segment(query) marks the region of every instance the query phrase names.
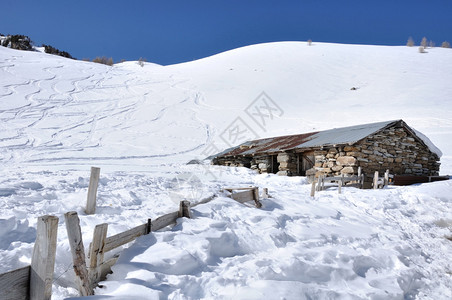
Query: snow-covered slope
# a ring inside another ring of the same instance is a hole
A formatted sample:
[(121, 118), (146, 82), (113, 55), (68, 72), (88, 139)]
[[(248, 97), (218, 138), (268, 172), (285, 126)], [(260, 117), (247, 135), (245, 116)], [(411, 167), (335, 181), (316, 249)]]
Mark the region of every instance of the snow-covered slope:
[[(180, 178), (200, 178), (195, 194), (182, 192), (196, 201), (228, 185), (256, 185), (269, 188), (274, 198), (263, 201), (263, 210), (241, 206), (223, 197), (195, 209), (195, 219), (181, 221), (174, 229), (153, 235), (154, 240), (143, 238), (124, 253), (111, 278), (95, 293), (130, 296), (132, 291), (139, 297), (201, 298), (260, 298), (271, 291), (282, 297), (379, 298), (399, 298), (415, 296), (437, 299), (450, 297), (450, 242), (443, 236), (450, 233), (452, 190), (450, 183), (438, 183), (417, 187), (391, 188), (384, 191), (362, 191), (347, 187), (339, 197), (335, 190), (319, 193), (314, 200), (309, 197), (310, 188), (303, 179), (254, 174), (248, 170), (183, 164), (193, 158), (202, 158), (247, 139), (305, 132), (400, 118), (427, 136), (443, 152), (441, 174), (452, 174), (452, 49), (433, 48), (422, 54), (415, 48), (326, 44), (318, 43), (311, 46), (297, 41), (249, 46), (188, 63), (166, 66), (147, 63), (142, 67), (134, 61), (118, 64), (111, 67), (34, 52), (16, 51), (0, 46), (0, 273), (30, 263), (37, 216), (51, 213), (60, 217), (54, 287), (54, 300), (76, 295), (63, 216), (66, 211), (76, 210), (80, 214), (85, 245), (89, 244), (95, 224), (108, 222), (111, 235), (178, 208)], [(86, 216), (83, 211), (89, 175), (89, 166), (102, 167), (96, 216)], [(176, 270), (175, 263), (186, 267)]]
[[(202, 157), (206, 146), (213, 141), (221, 151), (235, 140), (220, 138), (238, 116), (259, 137), (306, 132), (377, 121), (403, 119), (411, 126), (427, 135), (444, 153), (442, 173), (452, 173), (451, 164), (452, 96), (452, 50), (442, 48), (428, 49), (428, 53), (420, 54), (415, 48), (326, 44), (307, 45), (299, 42), (288, 42), (256, 45), (234, 50), (197, 61), (165, 67), (146, 63), (143, 68), (133, 62), (118, 64), (112, 67), (60, 58), (40, 53), (20, 52), (1, 47), (0, 117), (2, 121), (0, 143), (3, 163), (15, 165), (19, 162), (35, 165), (72, 165), (76, 159), (78, 165), (97, 163), (103, 165), (145, 165), (187, 161), (195, 157)], [(260, 126), (244, 112), (262, 92), (266, 93), (279, 108), (272, 119), (267, 118), (265, 126)]]

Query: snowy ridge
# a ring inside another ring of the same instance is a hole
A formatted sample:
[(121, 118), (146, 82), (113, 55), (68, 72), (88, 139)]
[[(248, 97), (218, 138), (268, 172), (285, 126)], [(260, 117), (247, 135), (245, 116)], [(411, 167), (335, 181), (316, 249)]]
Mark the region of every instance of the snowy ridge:
[[(428, 53), (420, 54), (415, 48), (326, 44), (287, 42), (255, 45), (230, 51), (197, 61), (169, 66), (131, 62), (108, 66), (66, 59), (38, 52), (15, 51), (0, 46), (0, 273), (29, 264), (36, 231), (36, 217), (47, 214), (57, 215), (62, 221), (65, 211), (79, 212), (85, 246), (90, 243), (95, 225), (108, 222), (110, 236), (176, 209), (180, 199), (187, 198), (193, 202), (216, 193), (224, 186), (268, 186), (272, 198), (263, 201), (263, 209), (244, 206), (222, 196), (193, 210), (194, 219), (181, 219), (175, 227), (140, 239), (123, 252), (113, 274), (97, 289), (95, 298), (133, 299), (256, 299), (269, 298), (304, 299), (322, 298), (333, 299), (450, 299), (452, 289), (450, 277), (452, 249), (449, 239), (452, 228), (452, 187), (449, 181), (409, 187), (396, 187), (375, 191), (344, 187), (341, 195), (333, 188), (310, 197), (310, 187), (304, 179), (255, 174), (247, 169), (185, 164), (190, 159), (207, 157), (209, 145), (221, 150), (243, 142), (229, 139), (228, 130), (241, 121), (253, 131), (246, 139), (303, 133), (402, 118), (409, 126), (422, 132), (443, 151), (441, 174), (452, 173), (452, 84), (452, 50), (439, 48), (427, 49)], [(77, 296), (64, 222), (59, 223), (53, 300)], [(262, 125), (254, 121), (246, 111), (264, 91), (281, 109)], [(102, 167), (96, 215), (88, 216), (83, 213), (88, 185), (89, 166)]]

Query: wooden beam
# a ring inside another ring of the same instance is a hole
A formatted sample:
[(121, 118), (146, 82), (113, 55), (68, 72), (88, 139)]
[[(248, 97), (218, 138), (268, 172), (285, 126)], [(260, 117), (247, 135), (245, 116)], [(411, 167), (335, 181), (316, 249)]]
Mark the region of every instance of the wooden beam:
[(98, 185), (100, 174), (100, 168), (95, 167), (91, 167), (91, 173), (88, 191), (87, 199), (87, 203), (85, 211), (86, 214), (94, 214), (96, 209), (96, 202)]
[(38, 217), (37, 225), (36, 240), (33, 249), (32, 259), (30, 271), (30, 300), (37, 300), (50, 299), (52, 294), (52, 285), (53, 279), (56, 250), (58, 223), (59, 219), (55, 216), (46, 215), (44, 216)]
[(254, 199), (254, 192), (251, 188), (250, 190), (242, 191), (243, 192), (233, 193), (231, 194), (231, 198), (241, 203), (242, 203), (255, 200)]
[(147, 234), (147, 223), (135, 227), (126, 231), (120, 233), (112, 236), (105, 239), (104, 252), (104, 253), (123, 245), (128, 243), (134, 240), (138, 237)]
[(315, 179), (314, 179), (311, 186), (311, 191), (310, 196), (313, 197), (315, 196), (316, 184), (316, 183)]
[(191, 218), (190, 202), (186, 200), (182, 200), (184, 201), (180, 201), (180, 205), (179, 212), (178, 216), (181, 217)]
[(224, 188), (222, 189), (228, 191), (232, 192), (234, 190), (251, 190), (255, 188), (253, 187), (238, 187), (236, 188)]
[(259, 195), (259, 188), (257, 187), (256, 186), (253, 190), (255, 205), (257, 208), (261, 208), (262, 207), (262, 203), (260, 202)]
[(384, 176), (384, 187), (388, 186), (389, 182), (389, 169), (387, 169)]
[(378, 185), (379, 173), (378, 171), (375, 171), (373, 181), (373, 189), (378, 189)]
[(88, 271), (87, 270), (85, 258), (85, 253), (81, 231), (79, 218), (77, 212), (73, 211), (65, 214), (65, 220), (69, 243), (73, 260), (73, 267), (76, 277), (76, 283), (81, 296), (86, 296), (93, 295), (93, 291), (90, 284)]
[(31, 267), (27, 266), (22, 268), (21, 268), (4, 273), (0, 275), (0, 299), (5, 300), (14, 300), (21, 299), (28, 300), (29, 298), (29, 293), (30, 271)]
[(343, 181), (344, 179), (344, 175), (342, 174), (341, 178), (338, 182), (338, 194), (341, 194), (342, 190)]
[(207, 203), (211, 201), (218, 196), (215, 194), (214, 194), (210, 196), (205, 198), (198, 202), (194, 204), (191, 204), (191, 206), (192, 208), (198, 205)]
[(151, 228), (153, 232), (161, 229), (175, 223), (178, 217), (179, 213), (179, 211), (177, 211), (159, 217), (153, 221), (152, 220)]
[(100, 276), (101, 274), (100, 270), (100, 266), (103, 262), (105, 250), (104, 249), (106, 237), (107, 236), (108, 224), (104, 223), (96, 226), (94, 230), (92, 244), (91, 242), (89, 253), (90, 262), (89, 269), (89, 274), (91, 289), (95, 288), (100, 280)]
[(119, 257), (119, 254), (118, 254), (114, 256), (106, 261), (105, 261), (99, 266), (100, 272), (100, 278), (99, 276), (100, 281), (105, 280), (107, 275), (111, 273), (112, 272), (111, 270), (112, 266), (116, 263)]

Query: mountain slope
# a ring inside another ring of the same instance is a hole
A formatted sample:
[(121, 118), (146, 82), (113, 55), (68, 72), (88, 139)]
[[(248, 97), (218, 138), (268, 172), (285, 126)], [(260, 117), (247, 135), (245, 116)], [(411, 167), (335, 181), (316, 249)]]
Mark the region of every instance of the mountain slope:
[[(344, 186), (340, 195), (335, 187), (310, 196), (311, 188), (304, 177), (288, 177), (255, 173), (249, 169), (185, 164), (190, 159), (201, 158), (247, 139), (316, 130), (356, 124), (402, 118), (412, 127), (425, 133), (443, 152), (441, 173), (452, 173), (451, 76), (452, 50), (435, 48), (422, 55), (415, 48), (313, 44), (286, 42), (250, 46), (189, 63), (167, 66), (129, 62), (108, 66), (66, 59), (41, 53), (18, 51), (0, 47), (0, 273), (28, 265), (36, 236), (36, 219), (44, 214), (60, 217), (52, 299), (78, 296), (63, 215), (69, 211), (78, 211), (85, 247), (89, 245), (95, 225), (108, 222), (108, 237), (177, 209), (182, 198), (196, 202), (215, 193), (220, 196), (212, 201), (192, 208), (194, 219), (180, 219), (175, 227), (142, 237), (123, 251), (112, 275), (96, 290), (97, 298), (130, 299), (193, 298), (261, 299), (269, 295), (288, 299), (313, 298), (346, 299), (448, 299), (452, 298), (450, 246), (452, 189), (451, 181), (404, 187), (389, 187), (383, 190), (361, 190)], [(271, 198), (262, 199), (262, 209), (240, 204), (218, 192), (225, 186), (251, 186), (268, 187)], [(84, 214), (90, 166), (102, 167), (95, 215)]]
[[(0, 139), (3, 162), (57, 165), (76, 160), (82, 164), (94, 160), (103, 165), (130, 165), (129, 161), (136, 165), (149, 165), (170, 162), (183, 162), (196, 157), (205, 157), (205, 147), (213, 141), (216, 149), (221, 150), (240, 141), (226, 140), (222, 134), (238, 116), (259, 137), (296, 133), (391, 119), (403, 119), (411, 126), (426, 134), (444, 153), (442, 174), (450, 171), (452, 119), (452, 87), (451, 83), (452, 50), (440, 48), (428, 49), (428, 53), (420, 54), (415, 48), (326, 44), (319, 43), (311, 46), (298, 42), (286, 42), (255, 45), (234, 50), (196, 61), (177, 65), (165, 66), (146, 64), (142, 68), (133, 62), (118, 64), (111, 67), (63, 59), (39, 53), (18, 52), (7, 48), (0, 49), (1, 96), (0, 109), (3, 127)], [(264, 127), (254, 122), (244, 111), (262, 92), (266, 93), (280, 109)]]

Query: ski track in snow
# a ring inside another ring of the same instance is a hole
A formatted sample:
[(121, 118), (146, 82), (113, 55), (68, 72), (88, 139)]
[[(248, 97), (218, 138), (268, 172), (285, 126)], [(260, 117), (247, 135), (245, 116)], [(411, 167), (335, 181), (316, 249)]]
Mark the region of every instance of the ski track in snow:
[[(42, 67), (42, 72), (51, 76), (41, 78), (27, 79), (19, 83), (5, 85), (8, 92), (0, 97), (13, 96), (17, 99), (24, 97), (25, 103), (19, 107), (0, 110), (0, 118), (7, 128), (9, 133), (7, 137), (0, 137), (0, 147), (3, 153), (15, 151), (27, 152), (22, 148), (34, 150), (19, 156), (6, 154), (3, 159), (21, 158), (23, 163), (80, 160), (122, 160), (132, 158), (153, 158), (177, 156), (198, 150), (211, 140), (209, 126), (196, 117), (196, 111), (187, 107), (187, 119), (181, 121), (193, 124), (192, 126), (205, 128), (205, 137), (197, 144), (187, 147), (181, 146), (182, 150), (150, 155), (139, 153), (129, 155), (109, 156), (95, 154), (101, 151), (104, 136), (114, 134), (115, 130), (132, 130), (137, 122), (132, 117), (143, 108), (153, 103), (153, 95), (158, 100), (155, 104), (163, 107), (157, 111), (155, 116), (140, 122), (148, 125), (151, 131), (153, 122), (159, 122), (170, 113), (193, 99), (197, 92), (179, 86), (187, 81), (186, 79), (175, 79), (171, 77), (161, 80), (140, 78), (133, 72), (124, 72), (113, 67), (100, 66), (105, 72), (91, 66), (79, 65), (78, 74), (84, 72), (85, 76), (72, 76), (75, 72), (67, 72), (64, 65), (58, 63), (55, 65)], [(14, 74), (14, 62), (17, 58), (6, 58), (1, 70)], [(99, 126), (109, 119), (117, 120), (108, 131), (105, 127), (100, 131)], [(63, 153), (81, 153), (83, 149), (91, 149), (92, 154), (80, 157), (68, 155)], [(165, 98), (165, 92), (180, 95), (180, 100), (176, 102), (172, 98)], [(55, 126), (45, 126), (46, 120), (54, 120), (56, 116), (59, 124)], [(95, 105), (95, 111), (85, 110), (84, 105)], [(18, 91), (22, 86), (32, 90), (24, 94)], [(147, 88), (149, 92), (143, 93), (137, 89)], [(47, 99), (37, 97), (47, 94)], [(167, 134), (167, 138), (179, 138)], [(50, 87), (50, 90), (44, 90), (43, 86)], [(15, 161), (4, 162), (13, 165)], [(156, 84), (158, 93), (153, 90)], [(95, 134), (98, 130), (102, 137)], [(16, 128), (9, 124), (18, 124)], [(59, 158), (54, 156), (60, 152)], [(141, 133), (146, 136), (146, 130)]]

